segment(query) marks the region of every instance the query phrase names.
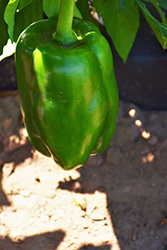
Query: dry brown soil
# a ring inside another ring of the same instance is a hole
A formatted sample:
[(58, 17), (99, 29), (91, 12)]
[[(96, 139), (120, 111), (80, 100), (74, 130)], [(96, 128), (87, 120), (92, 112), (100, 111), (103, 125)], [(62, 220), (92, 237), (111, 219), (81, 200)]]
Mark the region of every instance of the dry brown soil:
[(116, 130), (110, 145), (105, 152), (89, 159), (87, 163), (79, 169), (67, 172), (59, 168), (52, 159), (43, 156), (34, 150), (28, 140), (23, 124), (20, 122), (21, 118), (18, 94), (0, 97), (0, 164), (2, 168), (1, 173), (1, 199), (0, 222), (0, 250), (123, 250), (167, 250), (167, 111), (143, 111), (131, 103), (120, 102)]

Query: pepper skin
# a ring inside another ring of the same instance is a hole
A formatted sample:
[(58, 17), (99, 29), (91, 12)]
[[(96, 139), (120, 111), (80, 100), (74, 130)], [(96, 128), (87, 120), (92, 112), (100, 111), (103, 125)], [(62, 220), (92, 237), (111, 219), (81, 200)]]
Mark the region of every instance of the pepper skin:
[(52, 40), (52, 35), (55, 30), (55, 20), (45, 20), (39, 21), (29, 26), (20, 36), (17, 42), (15, 59), (16, 65), (17, 80), (21, 107), (24, 123), (28, 133), (29, 139), (35, 148), (40, 152), (45, 155), (53, 158), (58, 165), (67, 170), (82, 166), (88, 159), (90, 155), (94, 155), (105, 150), (108, 146), (114, 133), (118, 108), (118, 91), (114, 72), (112, 55), (110, 47), (105, 39), (95, 25), (77, 18), (73, 18), (73, 30), (77, 35), (77, 42), (66, 47), (60, 45)]

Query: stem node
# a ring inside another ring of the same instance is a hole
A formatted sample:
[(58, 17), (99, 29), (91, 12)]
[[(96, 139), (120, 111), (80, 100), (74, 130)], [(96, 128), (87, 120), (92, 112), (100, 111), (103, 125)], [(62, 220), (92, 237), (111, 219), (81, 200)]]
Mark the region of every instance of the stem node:
[(56, 31), (54, 32), (52, 36), (52, 40), (62, 46), (69, 46), (72, 44), (76, 43), (77, 39), (77, 37), (75, 33), (73, 32), (72, 28), (73, 16), (75, 0), (61, 0), (60, 5), (60, 9), (59, 14)]

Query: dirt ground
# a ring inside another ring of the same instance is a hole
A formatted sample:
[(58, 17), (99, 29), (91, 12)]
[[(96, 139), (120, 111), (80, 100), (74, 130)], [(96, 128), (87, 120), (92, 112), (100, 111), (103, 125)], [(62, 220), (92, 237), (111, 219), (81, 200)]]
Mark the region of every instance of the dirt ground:
[(120, 101), (116, 130), (110, 145), (106, 151), (96, 156), (90, 158), (84, 166), (76, 170), (66, 172), (58, 167), (52, 159), (43, 156), (34, 150), (28, 140), (27, 135), (21, 120), (18, 95), (16, 94), (0, 97), (0, 164), (2, 168), (1, 175), (0, 243), (0, 250), (86, 250), (167, 250), (167, 111), (143, 111), (133, 104)]

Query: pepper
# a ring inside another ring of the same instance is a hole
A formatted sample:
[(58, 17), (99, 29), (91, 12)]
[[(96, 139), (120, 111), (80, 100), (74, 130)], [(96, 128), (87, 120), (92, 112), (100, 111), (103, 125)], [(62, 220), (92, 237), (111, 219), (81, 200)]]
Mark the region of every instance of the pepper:
[(61, 1), (59, 16), (57, 22), (53, 19), (44, 20), (36, 22), (29, 26), (19, 37), (17, 43), (15, 58), (17, 81), (21, 107), (24, 123), (27, 130), (29, 139), (35, 148), (40, 152), (45, 155), (53, 158), (58, 165), (67, 170), (82, 166), (88, 159), (90, 155), (94, 155), (103, 151), (108, 147), (114, 132), (116, 122), (118, 107), (118, 91), (114, 71), (112, 53), (108, 43), (95, 25), (87, 21), (73, 17), (73, 12), (74, 0), (70, 0), (70, 5), (66, 4), (66, 0)]

